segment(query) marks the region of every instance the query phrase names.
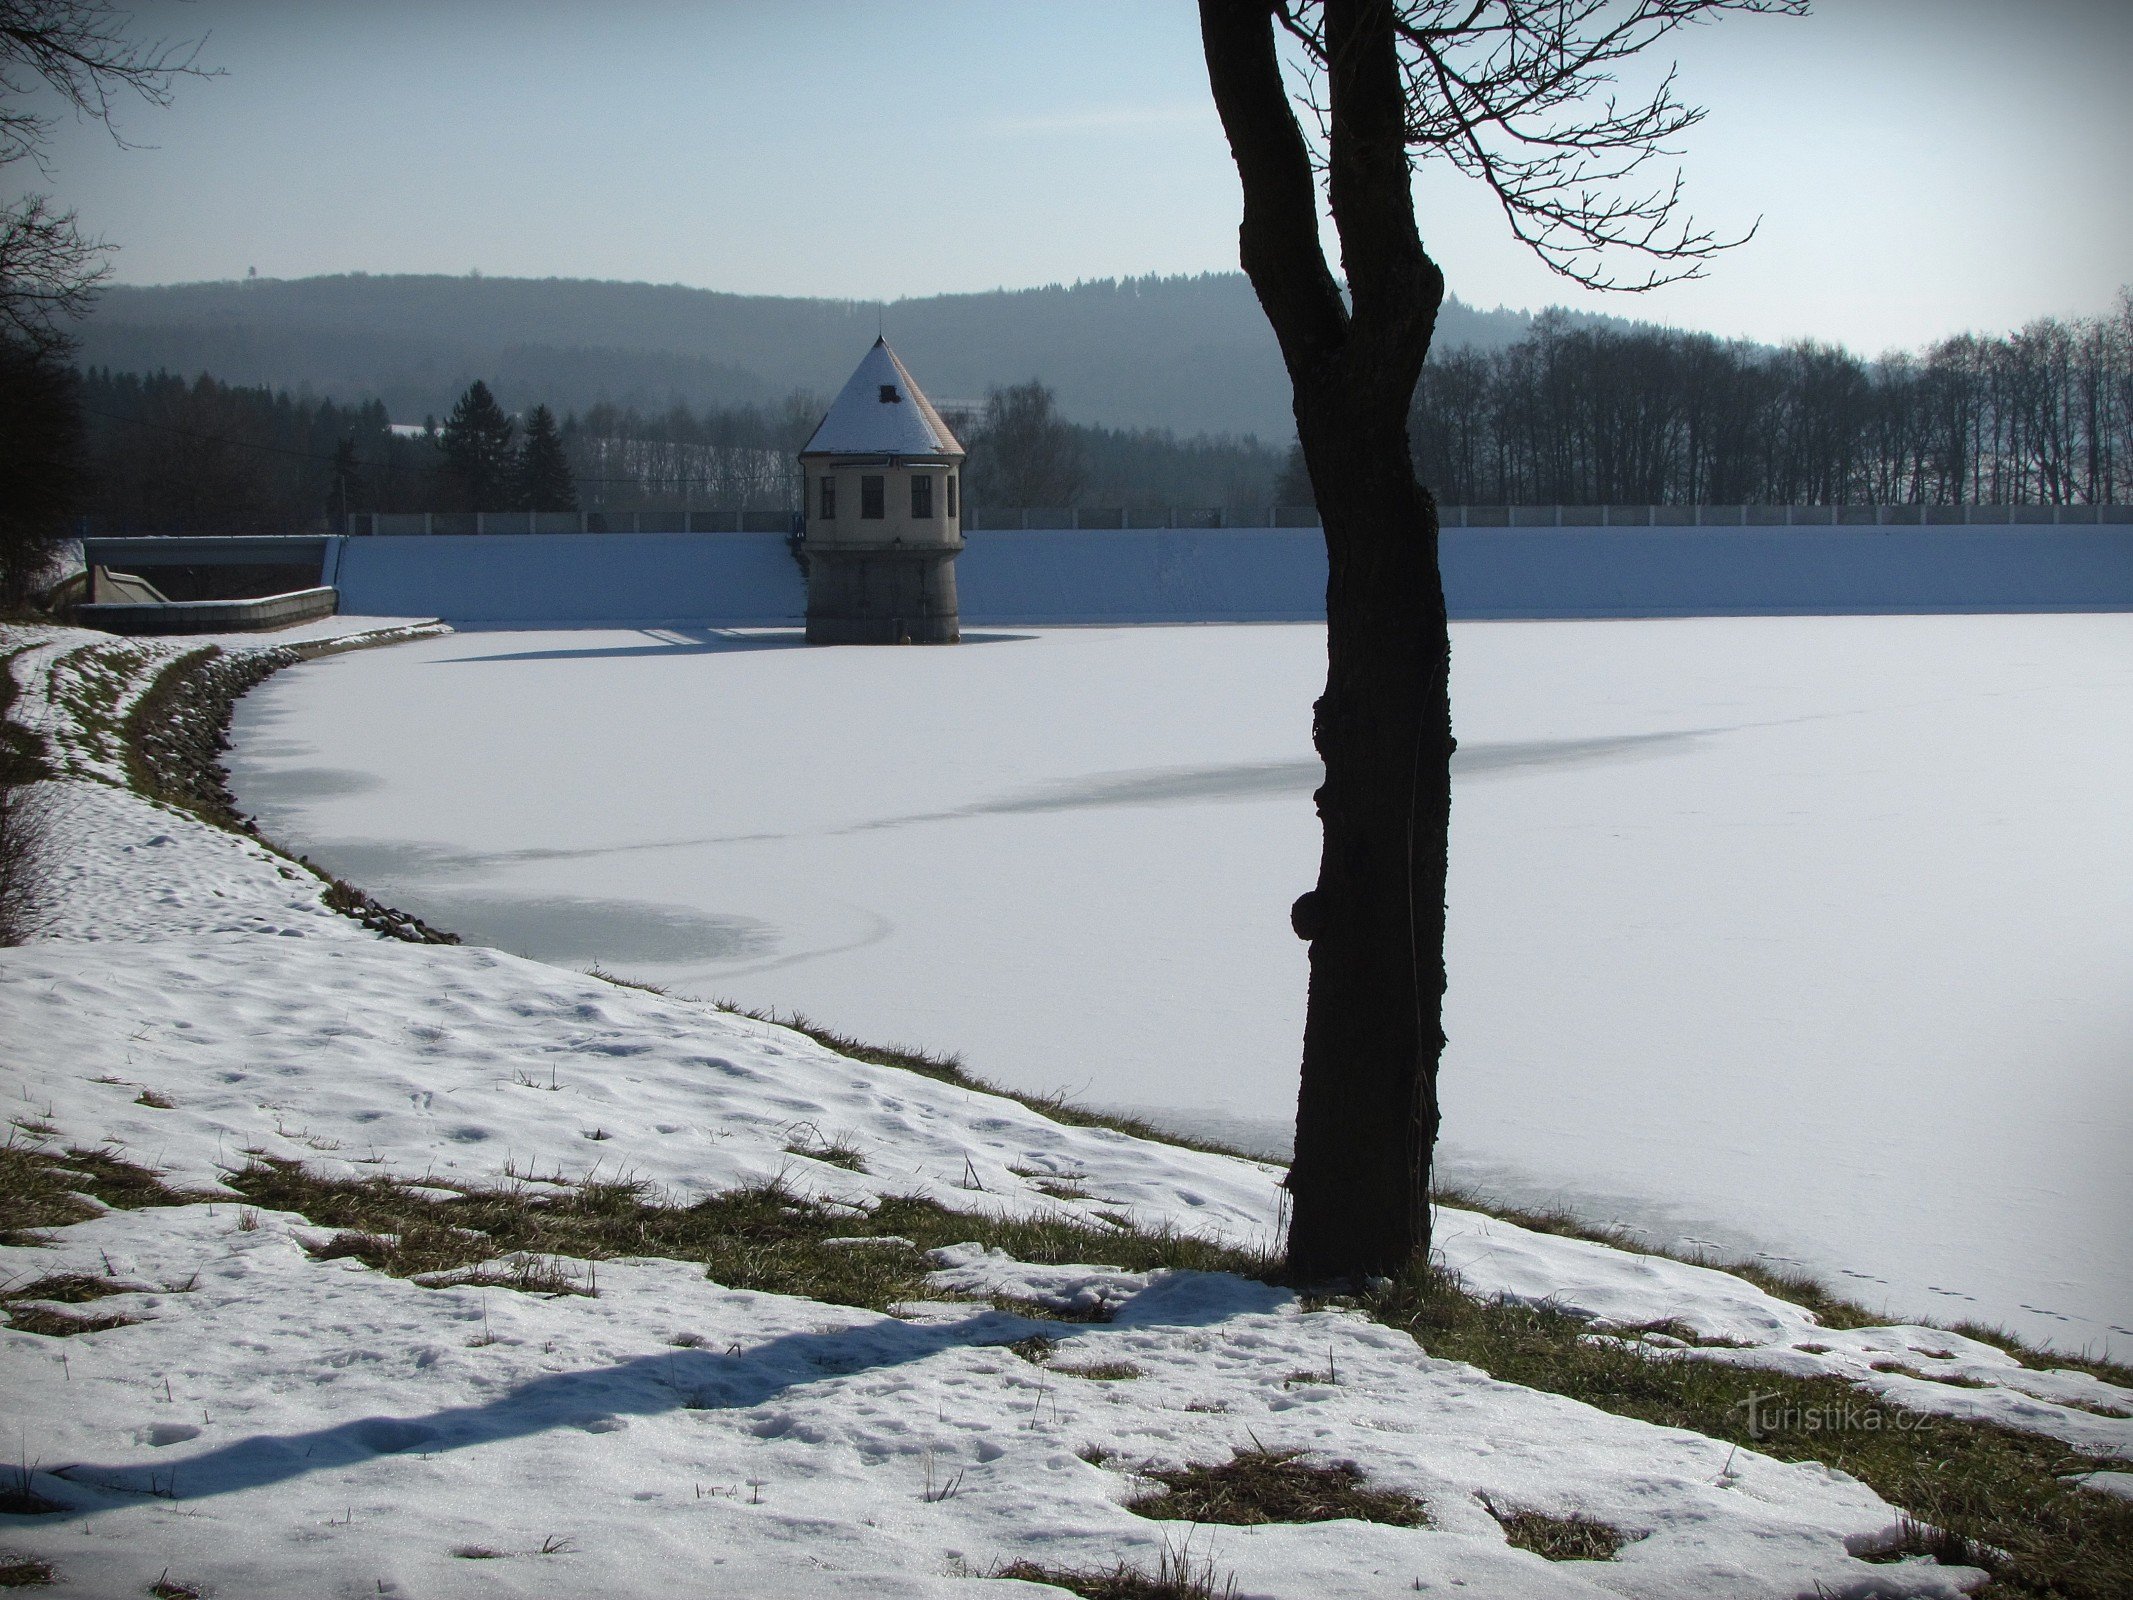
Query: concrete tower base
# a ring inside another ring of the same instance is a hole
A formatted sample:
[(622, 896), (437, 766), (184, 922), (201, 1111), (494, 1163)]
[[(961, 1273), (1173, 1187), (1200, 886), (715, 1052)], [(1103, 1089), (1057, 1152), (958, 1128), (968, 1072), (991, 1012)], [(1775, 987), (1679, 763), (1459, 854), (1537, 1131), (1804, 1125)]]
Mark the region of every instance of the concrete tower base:
[(834, 550), (811, 545), (806, 551), (808, 574), (807, 640), (811, 644), (951, 644), (959, 641), (958, 604), (953, 565), (956, 549)]

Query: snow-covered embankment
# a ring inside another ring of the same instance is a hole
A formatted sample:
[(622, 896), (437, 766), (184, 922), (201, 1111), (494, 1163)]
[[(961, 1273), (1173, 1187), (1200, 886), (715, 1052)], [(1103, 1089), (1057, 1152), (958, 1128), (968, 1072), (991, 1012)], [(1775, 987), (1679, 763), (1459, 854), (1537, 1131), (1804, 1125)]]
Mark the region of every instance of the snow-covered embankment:
[[(1274, 1238), (1278, 1172), (1264, 1165), (1057, 1123), (1013, 1101), (838, 1055), (789, 1030), (491, 951), (385, 940), (326, 908), (320, 881), (263, 846), (128, 790), (121, 718), (175, 648), (58, 632), (16, 637), (17, 717), (43, 734), (60, 777), (42, 788), (63, 855), (51, 936), (0, 956), (0, 1083), (21, 1152), (96, 1151), (155, 1168), (197, 1202), (108, 1212), (0, 1249), (5, 1281), (98, 1280), (93, 1312), (139, 1320), (68, 1338), (0, 1331), (0, 1363), (30, 1490), (61, 1509), (0, 1520), (0, 1541), (56, 1567), (59, 1593), (138, 1593), (159, 1576), (225, 1593), (510, 1594), (952, 1594), (1001, 1565), (1153, 1567), (1181, 1530), (1128, 1511), (1134, 1464), (1216, 1462), (1252, 1446), (1342, 1460), (1426, 1505), (1426, 1527), (1350, 1522), (1199, 1530), (1192, 1548), (1249, 1594), (1369, 1594), (1456, 1586), (1473, 1595), (1952, 1594), (1980, 1578), (1972, 1569), (1861, 1561), (1898, 1543), (1897, 1511), (1849, 1477), (1499, 1382), (1350, 1311), (1305, 1311), (1290, 1293), (1230, 1274), (1030, 1265), (975, 1246), (937, 1251), (929, 1295), (891, 1315), (720, 1285), (687, 1260), (603, 1259), (594, 1296), (422, 1284), (312, 1252), (329, 1230), (236, 1203), (224, 1179), (257, 1158), (425, 1185), (438, 1196), (514, 1182), (559, 1191), (601, 1175), (644, 1179), (678, 1203), (769, 1178), (861, 1215), (887, 1196), (917, 1195), (969, 1215), (1069, 1215), (1097, 1227), (1177, 1227), (1253, 1247)], [(1962, 1406), (2102, 1452), (2133, 1455), (2133, 1433), (2092, 1409), (2106, 1387), (2076, 1374), (2040, 1374), (1935, 1329), (1831, 1331), (1737, 1278), (1447, 1211), (1439, 1221), (1446, 1257), (1478, 1289), (1575, 1306), (1624, 1330), (1665, 1321), (1741, 1346), (1681, 1353), (1866, 1374), (1885, 1353), (1977, 1386), (1882, 1374), (1906, 1405)], [(1508, 1544), (1492, 1506), (1601, 1520), (1630, 1539), (1611, 1562), (1552, 1563)], [(1006, 1348), (1039, 1332), (1134, 1381), (1063, 1376)], [(993, 1297), (1108, 1308), (1109, 1321), (1057, 1323), (993, 1307)]]

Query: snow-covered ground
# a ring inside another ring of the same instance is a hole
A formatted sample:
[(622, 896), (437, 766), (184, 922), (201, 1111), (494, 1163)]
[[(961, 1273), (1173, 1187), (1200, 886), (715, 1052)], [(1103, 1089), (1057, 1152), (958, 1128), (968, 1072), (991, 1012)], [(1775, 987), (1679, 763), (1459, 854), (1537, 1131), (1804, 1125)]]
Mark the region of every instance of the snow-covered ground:
[[(930, 1300), (896, 1317), (721, 1286), (686, 1262), (602, 1261), (595, 1297), (425, 1286), (308, 1252), (305, 1219), (215, 1201), (98, 1216), (0, 1251), (0, 1283), (78, 1273), (123, 1287), (92, 1307), (144, 1320), (66, 1339), (0, 1329), (0, 1387), (30, 1486), (65, 1509), (0, 1519), (0, 1545), (56, 1564), (59, 1594), (140, 1594), (160, 1577), (216, 1595), (956, 1595), (1001, 1563), (1151, 1567), (1189, 1531), (1128, 1512), (1133, 1465), (1216, 1461), (1249, 1444), (1345, 1460), (1426, 1502), (1429, 1527), (1351, 1523), (1193, 1531), (1192, 1551), (1246, 1596), (1454, 1591), (1473, 1596), (1953, 1595), (1983, 1574), (1918, 1562), (1863, 1564), (1899, 1537), (1896, 1511), (1851, 1478), (1498, 1382), (1349, 1312), (1304, 1312), (1287, 1293), (1219, 1274), (1029, 1266), (971, 1246), (936, 1252)], [(1249, 1241), (1266, 1237), (1276, 1192), (1271, 1168), (1053, 1123), (1011, 1102), (840, 1057), (789, 1031), (489, 950), (397, 945), (323, 909), (317, 882), (264, 849), (115, 788), (107, 723), (173, 649), (49, 634), (10, 664), (67, 780), (42, 786), (66, 864), (51, 937), (0, 955), (0, 1082), (20, 1147), (100, 1146), (206, 1188), (255, 1149), (332, 1171), (477, 1184), (627, 1170), (688, 1194), (771, 1174), (860, 1208), (883, 1192), (924, 1192), (962, 1211), (1073, 1210), (1030, 1176), (1063, 1174), (1139, 1218)], [(1623, 1329), (1667, 1319), (1740, 1348), (1688, 1349), (1657, 1335), (1661, 1356), (1850, 1374), (1909, 1404), (1983, 1416), (2133, 1461), (2133, 1422), (2100, 1414), (2133, 1398), (2082, 1374), (2025, 1371), (1988, 1347), (1923, 1327), (1831, 1331), (1735, 1277), (1443, 1211), (1439, 1239), (1475, 1288), (1561, 1304)], [(1634, 1536), (1615, 1561), (1553, 1564), (1508, 1546), (1488, 1504), (1601, 1518)], [(1041, 1327), (1079, 1360), (1131, 1362), (1139, 1379), (1101, 1383), (1030, 1364), (1001, 1346)], [(987, 1306), (991, 1293), (1112, 1306), (1108, 1323), (1040, 1323)], [(863, 1146), (865, 1174), (789, 1153), (801, 1130)]]
[[(2121, 615), (1474, 623), (1454, 629), (1457, 730), (1445, 1152), (1448, 1172), (1518, 1201), (1559, 1201), (1681, 1241), (1802, 1262), (1891, 1314), (1994, 1321), (2069, 1349), (2133, 1350), (2133, 789), (2133, 624)], [(236, 789), (274, 835), (434, 922), (523, 953), (813, 1016), (856, 1035), (960, 1051), (979, 1074), (1277, 1147), (1292, 1103), (1306, 964), (1285, 909), (1316, 872), (1308, 709), (1323, 670), (1316, 626), (1049, 630), (936, 651), (807, 651), (789, 633), (479, 633), (311, 664), (276, 677), (239, 708)]]

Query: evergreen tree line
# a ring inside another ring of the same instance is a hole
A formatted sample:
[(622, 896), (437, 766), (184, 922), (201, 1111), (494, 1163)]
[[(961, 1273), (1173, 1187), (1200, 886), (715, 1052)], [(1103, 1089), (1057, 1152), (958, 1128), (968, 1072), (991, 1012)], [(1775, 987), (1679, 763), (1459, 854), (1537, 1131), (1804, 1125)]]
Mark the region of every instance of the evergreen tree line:
[(75, 386), (86, 441), (76, 508), (94, 532), (311, 532), (338, 526), (349, 512), (448, 509), (572, 509), (574, 493), (554, 418), (539, 406), (526, 419), (524, 440), (482, 384), (472, 386), (441, 427), (432, 421), (421, 434), (395, 433), (378, 401), (347, 404), (228, 384), (205, 375), (189, 381), (164, 372), (147, 376), (90, 369)]
[(1443, 504), (2071, 504), (2133, 501), (2133, 292), (2122, 291), (2116, 311), (2101, 318), (2038, 321), (2008, 337), (1956, 336), (1924, 352), (1864, 360), (1840, 348), (1804, 342), (1777, 349), (1664, 330), (1578, 327), (1549, 314), (1524, 339), (1498, 352), (1456, 350), (1428, 361), (1413, 403), (1410, 432), (1419, 476)]
[[(646, 411), (603, 403), (557, 422), (543, 404), (514, 420), (481, 381), (470, 386), (442, 421), (427, 417), (420, 432), (396, 432), (380, 401), (348, 403), (165, 373), (144, 376), (93, 368), (76, 378), (60, 373), (78, 397), (87, 440), (74, 509), (94, 532), (314, 532), (341, 528), (346, 513), (384, 512), (703, 508), (798, 511), (800, 491), (793, 458), (820, 420), (824, 402), (797, 391), (774, 404)], [(1063, 420), (1048, 388), (1034, 381), (992, 393), (986, 406), (947, 419), (969, 450), (966, 493), (980, 506), (1264, 507), (1275, 494), (1282, 454), (1255, 439), (1092, 427)]]
[(293, 397), (285, 392), (224, 384), (206, 374), (189, 381), (169, 373), (142, 375), (90, 368), (76, 384), (85, 446), (75, 510), (98, 532), (307, 532), (325, 528), (333, 510), (426, 509), (434, 496), (439, 452), (430, 440), (393, 434), (385, 408), (376, 401), (349, 404)]
[[(1455, 349), (1426, 365), (1410, 416), (1418, 474), (1444, 504), (2071, 504), (2133, 501), (2133, 292), (2100, 318), (2039, 321), (2008, 337), (1957, 336), (1923, 352), (1864, 360), (1840, 348), (1805, 342), (1778, 349), (1665, 330), (1605, 327), (1546, 314), (1520, 342), (1494, 351)], [(70, 411), (82, 422), (70, 503), (93, 531), (299, 532), (335, 528), (347, 512), (705, 508), (797, 511), (795, 454), (821, 415), (822, 401), (797, 390), (774, 404), (646, 411), (604, 403), (558, 421), (544, 404), (513, 419), (477, 381), (442, 420), (397, 433), (380, 401), (348, 403), (165, 373), (70, 372), (26, 356), (8, 391), (23, 401), (12, 437), (52, 433), (51, 450), (73, 457)], [(1300, 462), (1255, 438), (1096, 427), (1066, 421), (1046, 384), (1032, 378), (947, 418), (969, 450), (965, 498), (973, 507), (1256, 507), (1310, 503)], [(39, 484), (57, 493), (69, 472), (37, 472), (9, 500), (25, 508)]]

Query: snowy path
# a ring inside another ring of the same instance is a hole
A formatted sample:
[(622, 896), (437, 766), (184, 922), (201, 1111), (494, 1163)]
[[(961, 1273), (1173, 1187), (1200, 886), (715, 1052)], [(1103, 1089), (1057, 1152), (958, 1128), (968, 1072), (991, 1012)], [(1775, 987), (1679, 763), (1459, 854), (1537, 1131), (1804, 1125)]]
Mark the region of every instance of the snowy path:
[[(1804, 1264), (1889, 1315), (1988, 1320), (2069, 1349), (2133, 1349), (2133, 840), (2132, 618), (2056, 616), (1477, 624), (1455, 629), (1456, 779), (1445, 1162), (1450, 1173), (1520, 1202), (1562, 1201), (1671, 1245), (1700, 1242)], [(691, 992), (808, 1013), (856, 1035), (960, 1051), (981, 1076), (1277, 1145), (1292, 1108), (1305, 969), (1285, 908), (1316, 871), (1307, 710), (1322, 671), (1322, 630), (1306, 627), (1060, 629), (940, 651), (806, 651), (781, 634), (478, 633), (306, 667), (276, 678), (239, 709), (237, 789), (269, 829), (394, 901), (487, 942), (580, 967), (594, 961)]]

